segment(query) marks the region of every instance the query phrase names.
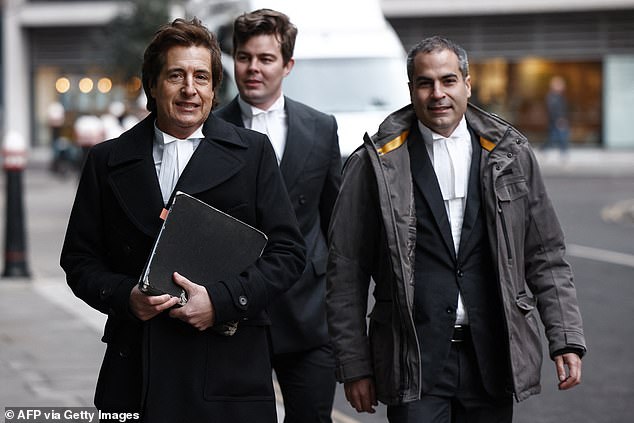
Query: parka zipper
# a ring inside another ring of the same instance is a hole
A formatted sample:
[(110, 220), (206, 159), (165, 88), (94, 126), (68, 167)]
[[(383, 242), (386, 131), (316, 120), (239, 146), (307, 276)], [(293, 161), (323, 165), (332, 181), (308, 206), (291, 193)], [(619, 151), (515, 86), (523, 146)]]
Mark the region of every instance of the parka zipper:
[(505, 243), (507, 251), (507, 257), (508, 261), (511, 261), (512, 259), (510, 240), (509, 238), (507, 226), (505, 220), (504, 213), (502, 207), (502, 202), (498, 200), (498, 213), (500, 217)]

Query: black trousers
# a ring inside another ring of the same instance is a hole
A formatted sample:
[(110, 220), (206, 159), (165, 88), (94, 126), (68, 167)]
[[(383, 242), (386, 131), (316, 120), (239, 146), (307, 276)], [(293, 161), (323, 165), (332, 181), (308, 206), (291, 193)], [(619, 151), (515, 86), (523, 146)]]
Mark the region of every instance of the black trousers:
[(439, 381), (430, 392), (424, 394), (420, 400), (402, 405), (388, 406), (387, 412), (389, 423), (511, 423), (513, 413), (513, 404), (511, 396), (496, 398), (492, 397), (486, 392), (482, 383), (473, 347), (469, 338), (462, 342), (452, 344), (450, 353)]
[(284, 423), (331, 423), (331, 417), (336, 383), (335, 376), (335, 367), (332, 347), (328, 344), (314, 349), (298, 352), (273, 355), (273, 367), (282, 392), (285, 412)]

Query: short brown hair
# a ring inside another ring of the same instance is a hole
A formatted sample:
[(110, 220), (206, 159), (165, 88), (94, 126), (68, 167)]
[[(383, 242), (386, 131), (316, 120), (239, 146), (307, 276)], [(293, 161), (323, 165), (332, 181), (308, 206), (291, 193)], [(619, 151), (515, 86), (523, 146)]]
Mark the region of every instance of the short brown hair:
[(151, 112), (156, 112), (156, 101), (151, 95), (151, 88), (156, 85), (158, 77), (166, 62), (167, 51), (171, 48), (177, 46), (199, 46), (209, 49), (211, 56), (212, 84), (214, 95), (213, 106), (217, 105), (216, 94), (222, 80), (221, 52), (216, 37), (203, 25), (199, 19), (194, 18), (190, 21), (179, 18), (160, 27), (145, 51), (142, 69), (142, 78), (143, 86), (147, 99), (147, 109)]
[(247, 42), (251, 37), (259, 35), (275, 35), (281, 45), (281, 54), (285, 65), (290, 61), (293, 56), (294, 47), (297, 34), (297, 27), (291, 23), (289, 17), (283, 13), (268, 9), (260, 9), (249, 13), (245, 13), (239, 16), (234, 22), (233, 39), (233, 47), (234, 57), (238, 46)]

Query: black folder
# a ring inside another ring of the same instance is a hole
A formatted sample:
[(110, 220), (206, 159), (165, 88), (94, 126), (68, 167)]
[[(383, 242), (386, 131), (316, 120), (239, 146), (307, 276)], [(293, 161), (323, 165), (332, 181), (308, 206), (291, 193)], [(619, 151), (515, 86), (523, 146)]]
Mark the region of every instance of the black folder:
[(183, 289), (173, 282), (172, 276), (175, 271), (197, 284), (212, 283), (236, 276), (257, 260), (266, 245), (267, 239), (265, 234), (253, 227), (183, 192), (177, 192), (160, 231), (139, 282), (140, 290), (149, 295), (161, 295), (166, 293), (179, 298), (181, 306), (187, 302), (187, 296)]

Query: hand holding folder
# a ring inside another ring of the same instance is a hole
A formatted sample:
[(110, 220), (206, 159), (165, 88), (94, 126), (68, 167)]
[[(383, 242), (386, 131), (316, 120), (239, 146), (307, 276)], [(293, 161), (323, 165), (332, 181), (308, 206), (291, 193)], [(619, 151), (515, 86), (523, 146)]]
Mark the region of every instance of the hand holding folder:
[(178, 192), (175, 196), (155, 243), (139, 282), (139, 289), (149, 295), (161, 295), (166, 293), (179, 298), (182, 306), (188, 301), (185, 290), (173, 282), (172, 276), (174, 272), (178, 272), (193, 282), (200, 284), (213, 283), (228, 278), (233, 278), (257, 260), (266, 245), (267, 239), (265, 234), (241, 221), (185, 193)]

